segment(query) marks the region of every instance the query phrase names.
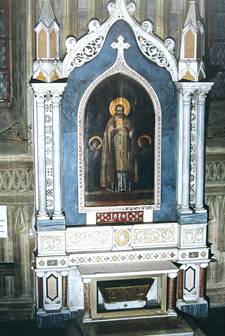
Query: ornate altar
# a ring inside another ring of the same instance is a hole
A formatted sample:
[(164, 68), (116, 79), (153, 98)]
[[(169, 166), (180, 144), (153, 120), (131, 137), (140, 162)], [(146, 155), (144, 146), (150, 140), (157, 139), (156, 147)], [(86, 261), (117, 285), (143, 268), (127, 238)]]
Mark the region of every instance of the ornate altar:
[(204, 82), (204, 66), (202, 62), (204, 31), (199, 19), (195, 1), (191, 1), (182, 36), (181, 56), (178, 63), (174, 55), (175, 42), (170, 38), (163, 41), (154, 35), (152, 23), (147, 20), (140, 24), (134, 19), (135, 3), (117, 0), (108, 4), (109, 17), (102, 25), (96, 18), (90, 21), (87, 34), (78, 40), (71, 36), (66, 39), (67, 52), (62, 62), (59, 58), (58, 47), (59, 29), (49, 1), (45, 1), (35, 30), (37, 35), (37, 58), (35, 62), (31, 84), (34, 94), (34, 139), (35, 147), (37, 248), (35, 272), (36, 276), (37, 319), (40, 326), (71, 318), (75, 312), (79, 312), (82, 323), (101, 320), (148, 317), (175, 316), (177, 308), (191, 314), (206, 315), (208, 306), (205, 296), (205, 272), (210, 259), (206, 240), (207, 224), (207, 211), (204, 207), (204, 114), (205, 98), (213, 83)]

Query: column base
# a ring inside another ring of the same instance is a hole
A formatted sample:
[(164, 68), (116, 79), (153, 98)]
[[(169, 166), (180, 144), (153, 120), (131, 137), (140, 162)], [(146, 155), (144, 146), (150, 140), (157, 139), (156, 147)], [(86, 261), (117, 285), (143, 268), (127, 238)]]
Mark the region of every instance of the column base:
[(178, 301), (176, 305), (177, 309), (189, 315), (196, 317), (207, 317), (208, 315), (209, 305), (207, 301), (208, 300), (202, 299), (201, 300), (194, 302), (190, 302)]
[(207, 210), (206, 209), (202, 207), (203, 208), (198, 207), (200, 208), (196, 207), (194, 210), (195, 213), (198, 214), (202, 214), (207, 213)]
[(73, 315), (69, 309), (63, 309), (58, 312), (53, 312), (51, 313), (44, 310), (38, 310), (36, 314), (36, 323), (38, 328), (63, 328), (64, 326), (65, 321), (66, 321), (70, 320), (73, 316)]
[(48, 218), (47, 220), (39, 220), (39, 218), (37, 218), (36, 225), (37, 230), (40, 231), (50, 231), (61, 230), (65, 230), (65, 219), (64, 217), (61, 219), (52, 219)]
[(192, 214), (193, 212), (193, 210), (189, 208), (183, 208), (181, 207), (178, 209), (179, 213), (184, 214)]
[(38, 213), (37, 216), (37, 220), (41, 221), (45, 221), (50, 219), (49, 215), (46, 213)]
[(199, 223), (197, 224), (205, 223), (203, 224), (208, 223), (208, 215), (207, 211), (196, 213), (198, 212), (187, 214), (189, 213), (182, 213), (179, 209), (177, 213), (178, 220), (180, 224), (192, 224)]

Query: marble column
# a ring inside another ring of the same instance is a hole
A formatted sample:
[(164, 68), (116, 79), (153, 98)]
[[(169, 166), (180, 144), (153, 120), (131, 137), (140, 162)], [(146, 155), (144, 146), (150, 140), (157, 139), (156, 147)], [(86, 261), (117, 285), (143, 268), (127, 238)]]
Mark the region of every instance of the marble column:
[(42, 272), (38, 272), (36, 273), (37, 279), (37, 296), (38, 300), (37, 305), (38, 305), (38, 309), (44, 309), (43, 300), (43, 279), (44, 273)]
[(205, 300), (206, 294), (206, 270), (208, 266), (208, 264), (206, 263), (200, 265), (200, 268), (199, 273), (200, 271), (199, 278), (199, 297), (201, 300)]
[(168, 286), (168, 311), (169, 313), (173, 313), (175, 309), (175, 280), (177, 276), (177, 273), (169, 273), (168, 276), (169, 281)]
[(214, 83), (199, 83), (198, 93), (197, 100), (197, 145), (196, 152), (197, 150), (196, 157), (196, 201), (195, 208), (196, 212), (200, 212), (205, 211), (204, 208), (204, 165), (205, 157), (204, 153), (205, 145), (205, 102), (206, 96)]
[(83, 280), (84, 286), (84, 312), (83, 316), (86, 320), (87, 319), (91, 318), (90, 299), (90, 285), (91, 279), (85, 279)]
[(178, 108), (179, 106), (178, 113), (178, 160), (177, 179), (177, 203), (178, 207), (181, 207), (182, 201), (182, 189), (183, 185), (182, 180), (183, 163), (182, 159), (183, 153), (183, 102), (182, 93), (180, 92), (178, 92)]
[(62, 213), (61, 190), (61, 157), (60, 153), (61, 141), (60, 114), (60, 109), (61, 93), (59, 92), (55, 92), (57, 93), (53, 93), (52, 101), (53, 107), (53, 182), (53, 189), (54, 193), (53, 204), (53, 219), (63, 219), (64, 217)]
[(182, 192), (181, 207), (181, 211), (186, 212), (190, 212), (190, 187), (189, 189), (190, 183), (190, 137), (191, 115), (191, 93), (193, 92), (188, 91), (182, 93), (183, 105), (183, 143), (182, 164), (183, 162), (182, 169)]
[(68, 297), (67, 293), (68, 289), (68, 272), (62, 272), (62, 308), (65, 309), (68, 307), (68, 302), (67, 297)]
[(178, 301), (183, 301), (183, 285), (184, 273), (183, 275), (184, 271), (182, 267), (181, 267), (178, 273), (178, 281), (177, 279), (178, 285)]
[(46, 186), (45, 181), (46, 181), (45, 148), (45, 97), (44, 93), (38, 93), (35, 97), (36, 106), (37, 124), (37, 144), (38, 142), (37, 151), (37, 160), (38, 186), (38, 203), (39, 207), (38, 212), (38, 219), (42, 219), (45, 220), (49, 218), (47, 213), (46, 196)]

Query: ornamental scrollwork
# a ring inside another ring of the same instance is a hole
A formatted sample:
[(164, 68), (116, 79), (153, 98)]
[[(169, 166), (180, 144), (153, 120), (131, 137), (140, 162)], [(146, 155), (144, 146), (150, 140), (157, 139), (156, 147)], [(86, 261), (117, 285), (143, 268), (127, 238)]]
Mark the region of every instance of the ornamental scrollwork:
[(170, 66), (170, 65), (166, 57), (162, 51), (155, 45), (143, 37), (142, 36), (138, 36), (138, 42), (140, 47), (142, 51), (151, 61), (155, 62), (158, 66), (167, 68), (168, 70)]
[(134, 240), (135, 244), (147, 244), (166, 243), (175, 243), (176, 236), (175, 233), (175, 229), (173, 228), (168, 228), (164, 229), (151, 229), (139, 230), (135, 230), (134, 236)]
[(72, 62), (71, 65), (73, 67), (79, 67), (81, 66), (92, 59), (97, 56), (97, 55), (100, 51), (104, 41), (104, 37), (103, 36), (99, 36), (85, 46), (84, 46), (82, 50), (76, 54), (76, 56)]

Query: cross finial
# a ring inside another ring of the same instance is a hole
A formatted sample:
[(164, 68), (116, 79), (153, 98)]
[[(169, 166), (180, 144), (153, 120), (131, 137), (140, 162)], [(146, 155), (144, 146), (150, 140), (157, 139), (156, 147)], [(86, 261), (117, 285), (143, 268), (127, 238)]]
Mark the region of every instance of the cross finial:
[(111, 46), (113, 49), (117, 49), (118, 51), (118, 56), (124, 54), (124, 49), (128, 49), (130, 46), (130, 44), (129, 43), (125, 43), (124, 41), (124, 37), (120, 35), (117, 40), (119, 42), (113, 42), (111, 45)]

